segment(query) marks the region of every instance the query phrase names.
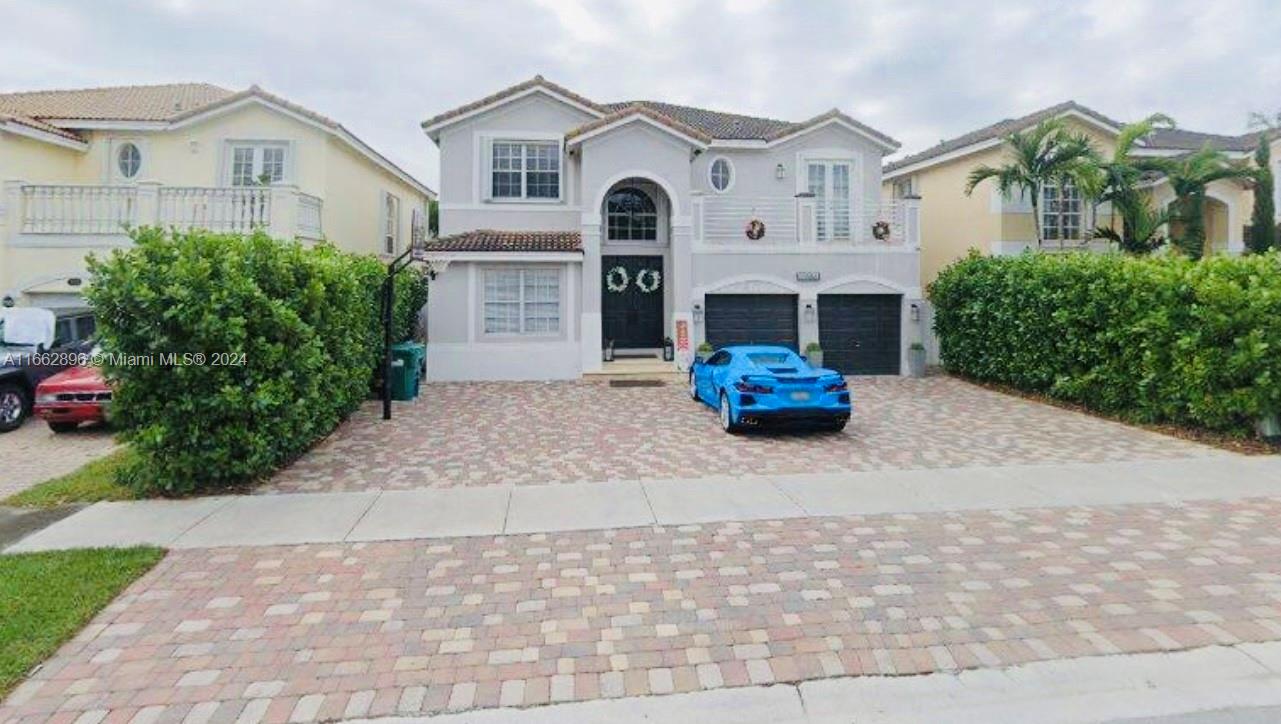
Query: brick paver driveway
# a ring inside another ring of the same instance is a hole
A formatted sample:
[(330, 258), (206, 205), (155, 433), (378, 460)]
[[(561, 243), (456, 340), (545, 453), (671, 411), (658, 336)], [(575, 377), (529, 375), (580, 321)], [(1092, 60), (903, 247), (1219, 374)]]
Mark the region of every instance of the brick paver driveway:
[(861, 674), (900, 674), (1004, 665), (1058, 657), (1166, 650), (1281, 638), (1280, 499), (1185, 504), (821, 518), (415, 542), (176, 551), (129, 590), (19, 689), (0, 711), (0, 721), (33, 721), (140, 721), (302, 721), (664, 693)]
[(418, 403), (398, 406), (392, 422), (382, 422), (377, 404), (367, 404), (332, 437), (264, 486), (265, 493), (442, 487), (506, 483), (527, 484), (635, 479), (660, 479), (752, 474), (815, 473), (887, 469), (1154, 459), (1202, 455), (1213, 452), (1204, 446), (997, 393), (948, 377), (912, 379), (886, 377), (854, 379), (855, 414), (845, 433), (728, 436), (719, 429), (714, 411), (691, 400), (680, 383), (658, 388), (612, 388), (600, 382), (442, 384), (426, 386)]
[(85, 427), (72, 433), (54, 434), (43, 421), (32, 419), (15, 431), (0, 435), (0, 460), (4, 461), (0, 469), (0, 500), (41, 482), (73, 471), (84, 464), (109, 453), (116, 447), (112, 432), (104, 427)]

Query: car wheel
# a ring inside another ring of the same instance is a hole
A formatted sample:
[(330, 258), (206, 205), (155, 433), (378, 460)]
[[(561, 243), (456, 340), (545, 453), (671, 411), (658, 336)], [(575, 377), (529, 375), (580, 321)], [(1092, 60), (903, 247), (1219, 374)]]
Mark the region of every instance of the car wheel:
[(740, 428), (738, 424), (733, 420), (733, 412), (727, 395), (723, 391), (720, 396), (719, 409), (720, 424), (725, 432), (730, 433), (737, 432)]
[(8, 383), (0, 385), (0, 432), (9, 432), (21, 426), (29, 410), (29, 402), (25, 389), (15, 384)]
[(48, 421), (48, 427), (55, 433), (64, 433), (73, 431), (77, 429), (80, 424), (76, 422), (56, 421)]
[(689, 374), (689, 390), (691, 399), (695, 401), (702, 401), (697, 390), (697, 385), (693, 371), (691, 370)]
[(844, 430), (848, 422), (848, 418), (835, 421), (828, 424), (825, 429), (832, 432), (840, 432)]

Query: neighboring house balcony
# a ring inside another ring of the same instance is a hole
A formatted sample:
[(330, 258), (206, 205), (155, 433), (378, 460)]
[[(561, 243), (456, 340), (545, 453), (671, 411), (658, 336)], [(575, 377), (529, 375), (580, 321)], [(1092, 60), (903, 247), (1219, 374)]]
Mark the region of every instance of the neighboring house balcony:
[(223, 187), (168, 186), (150, 182), (122, 185), (35, 184), (9, 180), (5, 185), (4, 241), (11, 247), (59, 247), (116, 246), (128, 243), (127, 229), (145, 226), (184, 229), (205, 229), (218, 232), (245, 233), (260, 229), (277, 238), (322, 239), (322, 199), (286, 185), (254, 187), (229, 186)]
[(806, 193), (793, 198), (696, 195), (693, 200), (694, 243), (697, 251), (746, 253), (918, 253), (920, 246), (920, 199), (915, 197), (859, 204), (843, 200), (818, 198)]

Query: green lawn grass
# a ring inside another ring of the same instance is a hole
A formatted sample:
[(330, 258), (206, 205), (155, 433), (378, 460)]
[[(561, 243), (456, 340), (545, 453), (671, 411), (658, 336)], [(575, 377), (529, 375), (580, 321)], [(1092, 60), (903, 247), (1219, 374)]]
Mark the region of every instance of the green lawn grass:
[(134, 454), (129, 447), (123, 447), (68, 474), (46, 481), (3, 500), (0, 504), (18, 507), (48, 508), (70, 503), (121, 500), (129, 500), (138, 497), (129, 489), (116, 483), (116, 470), (131, 461)]
[(128, 585), (154, 566), (165, 555), (162, 549), (141, 547), (126, 549), (95, 549), (6, 555), (0, 556), (0, 699), (6, 696), (34, 666), (52, 654), (65, 641), (73, 636)]

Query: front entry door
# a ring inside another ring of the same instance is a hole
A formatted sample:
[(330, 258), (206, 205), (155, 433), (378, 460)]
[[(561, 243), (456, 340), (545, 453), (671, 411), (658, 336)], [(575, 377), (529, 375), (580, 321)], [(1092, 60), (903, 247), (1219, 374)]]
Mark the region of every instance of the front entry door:
[(602, 256), (602, 342), (607, 346), (612, 342), (616, 349), (660, 348), (663, 343), (663, 299), (664, 295), (663, 260), (662, 256)]

